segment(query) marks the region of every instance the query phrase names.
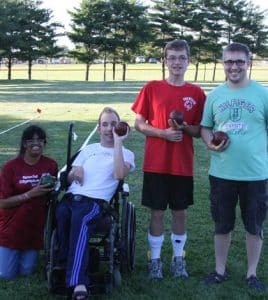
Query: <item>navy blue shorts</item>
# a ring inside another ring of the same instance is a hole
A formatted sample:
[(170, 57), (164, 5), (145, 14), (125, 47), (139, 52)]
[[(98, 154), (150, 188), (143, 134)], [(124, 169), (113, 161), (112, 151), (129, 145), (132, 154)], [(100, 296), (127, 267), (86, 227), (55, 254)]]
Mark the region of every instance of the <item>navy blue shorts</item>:
[(166, 210), (168, 205), (171, 210), (185, 210), (188, 206), (193, 204), (193, 176), (180, 176), (167, 174), (163, 174), (144, 172), (143, 184), (142, 199), (142, 205), (150, 208), (156, 210)]
[(240, 207), (242, 220), (245, 228), (247, 232), (253, 235), (258, 235), (262, 236), (263, 228), (263, 224), (266, 217), (267, 206), (266, 203), (267, 201), (266, 180), (254, 181), (239, 181), (222, 179), (213, 176), (209, 176), (210, 186), (210, 192), (211, 212), (215, 225), (215, 233), (220, 234), (226, 234), (234, 230), (236, 206), (238, 202)]

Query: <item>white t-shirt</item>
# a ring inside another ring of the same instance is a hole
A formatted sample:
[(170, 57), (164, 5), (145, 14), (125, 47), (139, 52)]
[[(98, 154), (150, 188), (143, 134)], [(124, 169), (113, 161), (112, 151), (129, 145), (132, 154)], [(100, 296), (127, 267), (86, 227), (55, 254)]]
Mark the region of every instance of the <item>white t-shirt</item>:
[[(108, 201), (110, 201), (120, 181), (114, 178), (114, 157), (113, 159), (114, 152), (114, 148), (103, 147), (100, 143), (95, 143), (87, 146), (83, 149), (81, 151), (73, 162), (72, 166), (83, 166), (84, 172), (84, 181), (82, 185), (73, 181), (69, 187), (67, 192), (70, 193), (82, 195), (89, 197), (101, 199)], [(129, 150), (123, 147), (123, 153), (124, 161), (128, 163), (131, 166), (131, 170), (134, 170), (135, 166), (134, 159), (134, 154)]]

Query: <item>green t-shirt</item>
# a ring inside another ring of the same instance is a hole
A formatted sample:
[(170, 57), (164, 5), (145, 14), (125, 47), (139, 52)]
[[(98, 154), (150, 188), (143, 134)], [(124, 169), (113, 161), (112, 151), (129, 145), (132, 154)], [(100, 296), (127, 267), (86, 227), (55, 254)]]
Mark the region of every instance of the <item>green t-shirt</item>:
[(230, 143), (227, 149), (221, 152), (211, 151), (211, 162), (209, 172), (210, 175), (225, 179), (246, 181), (263, 180), (268, 178), (267, 132), (268, 114), (268, 89), (254, 81), (250, 81), (250, 83), (245, 87), (237, 89), (232, 89), (225, 83), (216, 88), (208, 95), (205, 106), (201, 125), (205, 127), (209, 127), (216, 131), (220, 130), (226, 132), (230, 139)]

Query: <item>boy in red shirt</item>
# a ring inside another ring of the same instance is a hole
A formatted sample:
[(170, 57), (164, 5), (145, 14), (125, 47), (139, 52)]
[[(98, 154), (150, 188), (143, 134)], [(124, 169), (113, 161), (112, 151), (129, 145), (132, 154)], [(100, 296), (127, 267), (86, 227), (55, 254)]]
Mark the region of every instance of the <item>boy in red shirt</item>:
[[(185, 211), (189, 205), (193, 205), (193, 144), (192, 137), (200, 137), (200, 124), (205, 98), (204, 91), (196, 85), (184, 81), (184, 77), (189, 61), (190, 51), (187, 42), (183, 40), (175, 40), (167, 43), (164, 51), (165, 61), (169, 74), (167, 80), (151, 81), (144, 86), (137, 97), (132, 109), (136, 114), (135, 128), (146, 136), (145, 152), (143, 169), (144, 173), (142, 197), (142, 204), (152, 210), (148, 234), (148, 239), (150, 248), (149, 273), (150, 278), (162, 278), (162, 263), (160, 258), (161, 250), (164, 239), (164, 213), (168, 205), (172, 212), (172, 230), (171, 239), (173, 247), (173, 258), (171, 264), (171, 271), (174, 277), (188, 277), (185, 261), (183, 257), (183, 251), (186, 240)], [(169, 115), (174, 109), (184, 113), (184, 121), (182, 125), (170, 119)]]

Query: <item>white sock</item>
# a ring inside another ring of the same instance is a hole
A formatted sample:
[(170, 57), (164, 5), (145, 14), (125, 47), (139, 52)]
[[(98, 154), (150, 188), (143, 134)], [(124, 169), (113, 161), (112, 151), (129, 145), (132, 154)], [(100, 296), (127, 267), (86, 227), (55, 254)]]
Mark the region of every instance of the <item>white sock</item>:
[(164, 235), (163, 234), (159, 236), (152, 236), (148, 231), (148, 240), (150, 249), (150, 253), (151, 259), (156, 259), (160, 258), (161, 250), (164, 239)]
[(171, 238), (173, 249), (173, 253), (174, 257), (177, 256), (183, 256), (183, 250), (187, 239), (187, 235), (186, 233), (182, 235), (177, 235), (173, 233), (171, 234)]

